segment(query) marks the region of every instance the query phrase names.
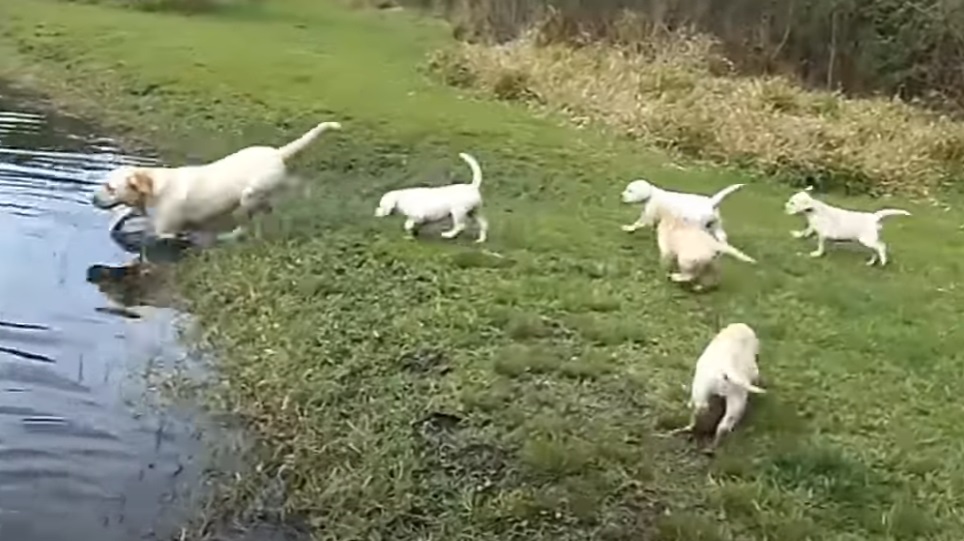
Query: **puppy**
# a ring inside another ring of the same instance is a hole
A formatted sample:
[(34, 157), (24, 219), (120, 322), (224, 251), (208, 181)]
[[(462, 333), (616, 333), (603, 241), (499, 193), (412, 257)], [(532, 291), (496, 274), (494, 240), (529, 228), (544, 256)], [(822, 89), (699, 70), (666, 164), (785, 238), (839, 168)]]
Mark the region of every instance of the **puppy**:
[[(677, 215), (671, 210), (663, 208), (658, 211), (657, 241), (661, 264), (670, 270), (669, 278), (675, 282), (697, 282), (694, 289), (699, 290), (718, 283), (719, 277), (719, 268), (718, 255), (724, 253), (749, 263), (757, 263), (754, 259), (724, 241), (719, 240), (702, 227)], [(671, 272), (675, 266), (678, 272)]]
[(727, 196), (743, 187), (745, 184), (733, 184), (721, 190), (712, 196), (671, 191), (658, 188), (646, 180), (636, 180), (629, 183), (622, 193), (623, 203), (646, 203), (639, 218), (632, 224), (622, 226), (623, 231), (631, 232), (654, 223), (659, 208), (671, 209), (681, 217), (692, 221), (706, 228), (719, 241), (726, 242), (727, 237), (722, 225), (722, 221), (718, 207)]
[(201, 165), (170, 168), (162, 167), (120, 167), (110, 172), (103, 184), (92, 196), (92, 203), (100, 209), (109, 209), (123, 204), (145, 213), (149, 207), (154, 235), (160, 239), (174, 238), (191, 230), (221, 232), (231, 230), (230, 235), (235, 237), (243, 232), (241, 221), (250, 219), (259, 211), (270, 211), (272, 197), (292, 182), (287, 174), (286, 163), (328, 129), (341, 129), (339, 122), (322, 122), (299, 138), (279, 148), (264, 146), (248, 147), (216, 161)]
[(692, 432), (700, 421), (711, 409), (711, 400), (721, 396), (725, 402), (725, 412), (722, 419), (716, 427), (713, 441), (707, 451), (711, 453), (718, 447), (724, 437), (733, 429), (743, 416), (747, 405), (749, 393), (762, 394), (766, 391), (754, 385), (759, 379), (757, 360), (759, 341), (753, 329), (744, 323), (734, 323), (726, 326), (708, 344), (697, 361), (691, 388), (691, 397), (689, 403), (691, 415), (689, 424), (672, 432), (675, 433)]
[(868, 267), (878, 262), (883, 267), (887, 262), (887, 246), (879, 238), (882, 227), (881, 219), (892, 216), (911, 216), (909, 211), (898, 209), (884, 209), (874, 212), (853, 211), (835, 207), (813, 198), (810, 194), (812, 186), (789, 197), (785, 205), (785, 212), (790, 215), (804, 214), (808, 225), (804, 230), (790, 232), (794, 238), (806, 238), (816, 234), (818, 244), (817, 249), (809, 254), (812, 257), (819, 257), (825, 254), (825, 244), (827, 240), (856, 242), (874, 251), (867, 263)]
[(479, 228), (479, 234), (475, 242), (481, 243), (487, 240), (488, 222), (481, 212), (483, 200), (480, 190), (482, 174), (479, 164), (472, 156), (466, 153), (460, 153), (459, 157), (467, 163), (472, 172), (472, 180), (470, 184), (460, 183), (437, 187), (415, 187), (390, 191), (383, 195), (375, 212), (375, 217), (384, 217), (397, 212), (407, 217), (404, 226), (409, 238), (415, 238), (419, 227), (426, 223), (439, 221), (451, 216), (453, 228), (442, 233), (442, 237), (449, 239), (456, 237), (465, 229), (467, 218), (473, 218)]

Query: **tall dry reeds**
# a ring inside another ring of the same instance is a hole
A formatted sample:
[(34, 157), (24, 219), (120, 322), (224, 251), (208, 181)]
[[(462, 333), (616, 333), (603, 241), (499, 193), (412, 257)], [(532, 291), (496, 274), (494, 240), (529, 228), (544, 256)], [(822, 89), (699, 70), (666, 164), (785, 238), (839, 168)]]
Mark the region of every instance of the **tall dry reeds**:
[(847, 99), (839, 93), (804, 90), (790, 78), (779, 76), (744, 77), (736, 74), (718, 39), (686, 28), (632, 37), (630, 31), (646, 26), (630, 15), (613, 28), (624, 27), (621, 43), (588, 41), (576, 47), (546, 39), (560, 22), (551, 20), (517, 40), (498, 45), (464, 43), (435, 55), (429, 65), (450, 84), (480, 88), (501, 99), (525, 101), (531, 105), (560, 112), (578, 123), (596, 122), (617, 129), (623, 134), (702, 159), (751, 167), (798, 182), (806, 178), (844, 189), (875, 192), (894, 191), (925, 193), (953, 181), (964, 165), (964, 124), (893, 99)]
[(553, 11), (557, 25), (547, 37), (556, 41), (612, 41), (613, 30), (627, 10), (649, 27), (673, 30), (689, 27), (716, 37), (737, 69), (743, 74), (792, 75), (808, 87), (843, 91), (852, 95), (899, 95), (904, 99), (915, 99), (932, 106), (964, 106), (964, 4), (958, 0), (878, 0), (870, 3), (851, 0), (638, 0), (394, 0), (401, 4), (431, 10), (454, 21), (458, 36), (473, 41), (505, 42), (518, 38), (527, 29)]

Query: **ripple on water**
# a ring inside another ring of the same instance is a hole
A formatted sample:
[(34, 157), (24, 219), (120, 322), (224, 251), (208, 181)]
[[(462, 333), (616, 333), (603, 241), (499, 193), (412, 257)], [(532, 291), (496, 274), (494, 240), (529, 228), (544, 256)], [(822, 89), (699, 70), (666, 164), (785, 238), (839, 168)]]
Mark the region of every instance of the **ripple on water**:
[(91, 206), (87, 201), (103, 173), (120, 164), (153, 165), (151, 158), (124, 155), (113, 143), (71, 120), (52, 117), (9, 102), (0, 87), (0, 248), (4, 263), (0, 267), (0, 531), (0, 539), (23, 541), (126, 541), (152, 537), (163, 504), (177, 498), (191, 482), (197, 444), (188, 425), (175, 411), (132, 411), (128, 401), (144, 392), (143, 372), (153, 363), (170, 363), (181, 356), (174, 339), (172, 310), (159, 310), (144, 319), (128, 320), (97, 310), (109, 302), (86, 278), (87, 269), (94, 264), (119, 265), (131, 259), (107, 234), (112, 216)]

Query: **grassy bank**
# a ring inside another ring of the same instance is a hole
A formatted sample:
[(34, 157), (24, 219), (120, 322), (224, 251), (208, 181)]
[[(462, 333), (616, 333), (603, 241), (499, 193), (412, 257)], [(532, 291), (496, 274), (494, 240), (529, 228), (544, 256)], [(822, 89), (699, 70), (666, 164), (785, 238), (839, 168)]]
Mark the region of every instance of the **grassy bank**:
[[(319, 142), (296, 165), (312, 192), (263, 222), (263, 236), (186, 263), (181, 284), (223, 361), (222, 405), (243, 414), (263, 442), (261, 471), (287, 481), (287, 510), (307, 516), (319, 539), (647, 539), (673, 540), (760, 539), (961, 539), (962, 429), (956, 414), (964, 405), (959, 366), (964, 334), (954, 322), (964, 297), (958, 285), (964, 248), (954, 213), (894, 198), (885, 205), (909, 208), (915, 216), (886, 223), (893, 262), (886, 270), (865, 268), (862, 256), (840, 249), (817, 261), (804, 256), (812, 247), (789, 237), (798, 222), (780, 214), (787, 188), (742, 174), (669, 162), (636, 142), (535, 117), (522, 107), (472, 98), (435, 83), (418, 69), (430, 51), (446, 45), (447, 28), (400, 13), (353, 12), (320, 0), (268, 2), (192, 17), (36, 0), (4, 0), (0, 5), (0, 74), (49, 93), (56, 103), (100, 120), (130, 138), (152, 142), (173, 162), (214, 158), (247, 143), (284, 141), (321, 119), (341, 119), (346, 129)], [(751, 183), (724, 204), (731, 241), (762, 262), (757, 268), (726, 261), (724, 289), (697, 297), (669, 286), (657, 268), (651, 232), (620, 232), (639, 212), (617, 202), (626, 180), (643, 175), (660, 184), (709, 192), (737, 180)], [(761, 365), (771, 393), (758, 402), (746, 424), (713, 460), (682, 439), (657, 437), (658, 429), (686, 421), (685, 392), (695, 357), (721, 324), (738, 319), (755, 326), (763, 342)], [(398, 220), (376, 221), (371, 215), (382, 189), (467, 174), (455, 153), (469, 149), (482, 162), (492, 231), (489, 256), (468, 242), (404, 242)], [(884, 205), (881, 201), (827, 196), (828, 200), (865, 209)]]

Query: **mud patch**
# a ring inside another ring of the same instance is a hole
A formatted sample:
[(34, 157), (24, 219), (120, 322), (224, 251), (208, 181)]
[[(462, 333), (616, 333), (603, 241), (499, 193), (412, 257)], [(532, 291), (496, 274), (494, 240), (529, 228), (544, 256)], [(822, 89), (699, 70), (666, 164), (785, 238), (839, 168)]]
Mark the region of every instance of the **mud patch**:
[(402, 368), (408, 372), (420, 374), (444, 374), (451, 371), (447, 356), (440, 350), (428, 348), (408, 352), (402, 355), (398, 361)]

